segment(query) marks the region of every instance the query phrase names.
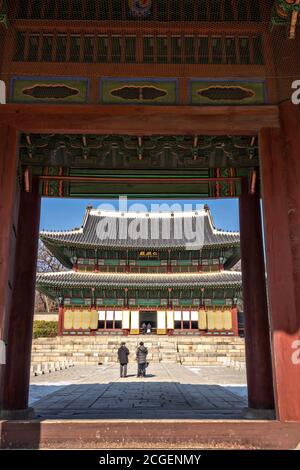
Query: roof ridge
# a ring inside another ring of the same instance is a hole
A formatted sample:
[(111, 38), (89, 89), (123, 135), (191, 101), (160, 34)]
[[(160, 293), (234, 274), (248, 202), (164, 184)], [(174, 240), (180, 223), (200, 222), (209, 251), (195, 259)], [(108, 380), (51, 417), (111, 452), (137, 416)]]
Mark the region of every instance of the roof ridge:
[(140, 217), (145, 217), (145, 218), (153, 216), (161, 218), (166, 217), (176, 217), (176, 216), (180, 217), (202, 216), (206, 216), (206, 212), (204, 209), (198, 210), (197, 209), (189, 211), (185, 211), (183, 210), (179, 211), (173, 210), (175, 211), (132, 211), (128, 210), (126, 211), (112, 210), (92, 209), (88, 211), (88, 215), (100, 216), (117, 217), (135, 216)]

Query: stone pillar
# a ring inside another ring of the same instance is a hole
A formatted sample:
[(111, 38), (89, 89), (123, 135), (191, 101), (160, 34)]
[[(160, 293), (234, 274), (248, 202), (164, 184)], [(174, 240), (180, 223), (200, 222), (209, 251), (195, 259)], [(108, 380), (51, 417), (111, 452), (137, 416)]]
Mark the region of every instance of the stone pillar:
[(15, 262), (13, 292), (9, 320), (7, 355), (3, 401), (2, 417), (8, 419), (31, 417), (31, 411), (28, 406), (32, 336), (35, 295), (36, 270), (39, 234), (40, 206), (39, 185), (37, 180), (33, 180), (31, 192), (22, 191), (20, 197), (20, 205), (17, 238), (17, 245)]
[[(290, 233), (289, 216), (296, 217), (299, 221), (299, 200), (294, 206), (296, 211), (291, 213), (287, 198), (288, 192), (299, 196), (300, 181), (296, 178), (300, 171), (299, 160), (299, 152), (297, 146), (297, 136), (299, 132), (293, 135), (293, 128), (289, 132), (285, 127), (286, 137), (286, 143), (281, 129), (266, 129), (260, 131), (260, 155), (263, 196), (264, 218), (268, 283), (270, 322), (272, 341), (272, 355), (276, 412), (278, 420), (285, 421), (300, 421), (300, 313), (296, 306), (296, 297), (300, 291), (299, 279), (296, 274), (297, 261), (294, 250), (299, 249), (299, 241), (300, 233), (299, 226), (291, 221), (291, 227), (295, 229), (295, 239), (292, 238)], [(294, 178), (298, 181), (296, 187), (290, 188), (287, 176), (298, 170)], [(294, 118), (294, 132), (299, 126), (299, 112), (298, 117)], [(290, 113), (296, 113), (296, 106), (294, 106)]]
[(261, 218), (260, 197), (257, 193), (253, 194), (249, 193), (247, 180), (243, 179), (242, 184), (242, 192), (239, 203), (240, 215), (240, 237), (243, 290), (243, 299), (244, 311), (246, 360), (249, 408), (274, 410), (274, 401), (273, 386), (271, 353), (266, 284)]
[[(17, 181), (17, 166), (18, 162), (17, 153), (17, 132), (15, 128), (0, 124), (0, 342), (7, 343), (8, 326), (9, 312), (12, 295), (14, 260), (18, 216), (19, 196), (19, 187)], [(3, 398), (5, 365), (0, 363), (0, 407), (2, 406)]]

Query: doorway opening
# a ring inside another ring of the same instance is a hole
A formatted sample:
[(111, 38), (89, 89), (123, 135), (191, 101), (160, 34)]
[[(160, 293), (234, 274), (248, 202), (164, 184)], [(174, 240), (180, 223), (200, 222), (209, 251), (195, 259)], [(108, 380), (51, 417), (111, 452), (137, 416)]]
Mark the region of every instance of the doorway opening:
[(158, 333), (157, 332), (157, 311), (140, 311), (140, 332), (144, 333), (145, 329), (147, 334), (153, 333), (152, 334)]
[[(97, 330), (99, 320), (109, 322), (122, 321), (122, 330), (117, 333), (125, 337), (132, 361), (132, 373), (136, 368), (135, 353), (142, 321), (149, 322), (159, 335), (169, 335), (165, 338), (152, 336), (149, 346), (150, 379), (153, 383), (153, 397), (162, 386), (173, 396), (173, 382), (197, 381), (195, 389), (199, 398), (196, 414), (193, 408), (193, 417), (201, 419), (209, 417), (211, 386), (211, 377), (204, 384), (201, 366), (207, 366), (207, 372), (216, 375), (212, 367), (213, 361), (220, 367), (220, 354), (215, 344), (229, 345), (225, 360), (230, 359), (231, 342), (243, 349), (238, 333), (236, 317), (241, 285), (239, 273), (233, 269), (239, 258), (239, 246), (238, 235), (220, 221), (223, 230), (215, 228), (209, 207), (195, 208), (191, 206), (184, 216), (178, 216), (178, 210), (143, 210), (119, 211), (95, 208), (89, 205), (81, 228), (68, 231), (44, 233), (44, 240), (54, 249), (56, 257), (73, 271), (39, 275), (39, 286), (45, 293), (59, 290), (60, 330), (64, 338), (61, 342), (68, 346), (75, 341), (97, 345), (93, 351), (88, 350), (89, 366), (95, 360), (94, 373), (99, 365), (103, 366), (103, 383), (118, 397), (116, 390), (130, 397), (136, 384), (133, 379), (120, 388), (118, 381), (117, 348), (121, 338), (102, 338), (110, 333), (112, 322), (104, 332)], [(219, 135), (209, 138), (209, 150), (204, 157), (203, 150), (208, 144), (205, 135), (196, 139), (200, 144), (194, 158), (190, 158), (190, 145), (195, 145), (191, 136), (184, 136), (184, 142), (189, 144), (183, 151), (181, 140), (174, 142), (173, 169), (169, 168), (167, 159), (153, 159), (160, 154), (167, 156), (171, 138), (160, 140), (152, 154), (146, 152), (138, 162), (130, 152), (127, 159), (123, 158), (124, 139), (121, 135), (117, 162), (107, 161), (102, 151), (94, 154), (92, 148), (90, 157), (77, 163), (77, 156), (70, 147), (71, 157), (67, 159), (61, 148), (59, 135), (54, 140), (49, 136), (48, 151), (54, 144), (57, 167), (53, 168), (53, 160), (45, 162), (38, 153), (35, 166), (30, 161), (26, 140), (22, 140), (21, 159), (25, 175), (28, 168), (33, 180), (39, 179), (40, 195), (47, 198), (84, 199), (114, 199), (125, 193), (128, 198), (150, 202), (154, 198), (174, 201), (178, 203), (218, 199), (236, 199), (241, 196), (243, 180), (258, 195), (258, 151), (257, 136), (232, 137)], [(91, 231), (104, 216), (106, 221), (117, 218), (116, 227), (128, 225), (128, 233), (134, 234), (121, 251), (118, 237), (99, 251), (98, 242), (91, 237)], [(221, 393), (224, 398), (216, 408), (218, 418), (229, 417), (226, 408), (231, 396), (234, 400), (230, 412), (230, 418), (240, 418), (247, 401), (244, 395), (239, 398), (221, 384), (215, 384), (215, 377), (213, 384), (216, 388), (216, 403)], [(197, 233), (199, 219), (203, 224), (203, 249), (187, 246), (185, 226)], [(72, 415), (85, 417), (90, 404), (79, 405), (91, 383), (92, 371), (88, 371), (87, 382), (77, 403), (73, 403)], [(98, 406), (95, 416), (112, 416), (100, 389), (93, 385), (94, 401)], [(164, 410), (164, 402), (150, 404), (144, 415), (152, 416), (153, 406), (157, 406), (160, 417), (170, 418), (178, 415), (178, 394), (170, 414)], [(159, 226), (159, 245), (143, 235), (142, 242), (136, 242), (134, 229), (142, 234), (151, 226)], [(42, 417), (50, 417), (47, 399), (36, 406)], [(204, 343), (211, 341), (209, 353), (203, 352), (201, 336), (208, 336)], [(190, 417), (187, 401), (183, 401), (180, 416)], [(64, 394), (70, 392), (62, 389), (60, 402), (62, 415), (65, 409)], [(125, 405), (136, 412), (135, 401), (128, 400)], [(182, 332), (175, 330), (175, 321), (180, 317)], [(80, 352), (75, 354), (83, 365), (83, 349), (80, 343)], [(165, 238), (162, 229), (169, 228), (169, 238)], [(137, 402), (146, 401), (145, 395), (139, 395)], [(30, 135), (30, 143), (42, 136)], [(141, 138), (137, 136), (132, 139), (138, 146)], [(228, 143), (232, 148), (229, 159), (227, 148)], [(178, 237), (178, 219), (182, 229)], [(109, 147), (115, 149), (114, 140)], [(82, 338), (71, 339), (76, 334)], [(124, 415), (118, 410), (118, 418)], [(70, 282), (64, 283), (67, 275)], [(130, 173), (127, 165), (130, 161)]]

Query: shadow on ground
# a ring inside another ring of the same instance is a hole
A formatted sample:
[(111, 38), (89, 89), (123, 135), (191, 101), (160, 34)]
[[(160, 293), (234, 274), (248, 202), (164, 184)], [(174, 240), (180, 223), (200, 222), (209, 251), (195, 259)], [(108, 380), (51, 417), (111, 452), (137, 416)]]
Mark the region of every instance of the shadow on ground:
[(239, 419), (243, 408), (247, 406), (246, 398), (219, 385), (197, 384), (186, 384), (178, 382), (147, 382), (147, 379), (137, 379), (133, 381), (131, 377), (127, 377), (116, 382), (75, 384), (64, 386), (49, 386), (49, 394), (47, 394), (48, 385), (32, 385), (33, 392), (37, 397), (43, 393), (43, 397), (32, 403), (35, 409), (37, 417), (43, 419)]

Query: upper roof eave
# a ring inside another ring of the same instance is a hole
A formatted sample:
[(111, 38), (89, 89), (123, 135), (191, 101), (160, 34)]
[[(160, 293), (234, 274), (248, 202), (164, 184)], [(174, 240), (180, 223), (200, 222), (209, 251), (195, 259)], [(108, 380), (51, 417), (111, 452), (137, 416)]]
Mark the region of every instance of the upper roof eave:
[(122, 219), (126, 218), (135, 219), (144, 219), (148, 220), (152, 218), (167, 219), (174, 220), (178, 217), (194, 218), (199, 217), (205, 217), (204, 224), (206, 223), (206, 227), (204, 227), (204, 242), (203, 247), (213, 247), (236, 246), (240, 244), (240, 236), (239, 232), (223, 231), (215, 228), (210, 210), (207, 208), (202, 211), (195, 211), (188, 213), (138, 213), (128, 212), (126, 213), (101, 211), (88, 208), (86, 211), (83, 223), (81, 227), (77, 229), (66, 231), (41, 231), (40, 236), (41, 240), (48, 244), (75, 247), (83, 247), (92, 249), (107, 248), (115, 249), (126, 248), (140, 249), (144, 248), (155, 249), (186, 249), (187, 245), (186, 239), (172, 241), (172, 234), (170, 234), (170, 240), (161, 239), (151, 240), (141, 239), (128, 241), (128, 239), (118, 240), (120, 243), (115, 243), (116, 239), (111, 239), (99, 241), (96, 235), (96, 223), (100, 221), (103, 217), (107, 218)]

